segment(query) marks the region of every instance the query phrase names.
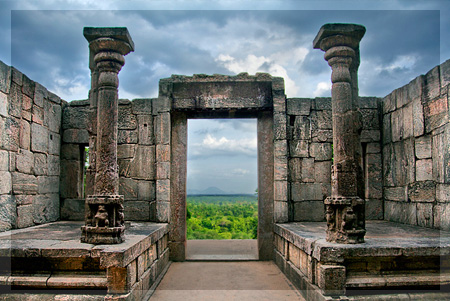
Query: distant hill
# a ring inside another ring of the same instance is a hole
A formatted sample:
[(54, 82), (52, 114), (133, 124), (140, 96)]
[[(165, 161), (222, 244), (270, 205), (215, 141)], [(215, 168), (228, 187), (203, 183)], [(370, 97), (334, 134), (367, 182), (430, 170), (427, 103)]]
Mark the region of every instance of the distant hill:
[(208, 187), (208, 188), (203, 190), (189, 189), (187, 191), (187, 195), (246, 195), (242, 193), (228, 192), (223, 190), (217, 187)]

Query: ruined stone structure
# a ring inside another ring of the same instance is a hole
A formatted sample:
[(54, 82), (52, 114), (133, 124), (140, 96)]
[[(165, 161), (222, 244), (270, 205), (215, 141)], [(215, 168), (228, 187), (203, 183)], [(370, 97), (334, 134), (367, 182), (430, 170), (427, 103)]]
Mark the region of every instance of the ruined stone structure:
[[(174, 76), (160, 80), (158, 99), (117, 99), (117, 75), (124, 62), (122, 57), (135, 47), (125, 28), (86, 28), (85, 35), (89, 43), (92, 84), (88, 99), (66, 102), (12, 67), (0, 63), (0, 231), (7, 231), (0, 234), (0, 285), (15, 288), (88, 290), (100, 299), (138, 300), (144, 297), (171, 260), (184, 261), (186, 252), (186, 180), (187, 120), (191, 118), (256, 118), (258, 126), (258, 251), (260, 260), (273, 260), (308, 300), (376, 298), (397, 288), (433, 288), (432, 294), (404, 292), (404, 298), (447, 299), (446, 292), (436, 289), (450, 284), (450, 114), (448, 100), (450, 81), (450, 60), (382, 98), (358, 96), (357, 71), (359, 64), (359, 45), (365, 30), (361, 25), (327, 24), (319, 32), (312, 46), (325, 51), (325, 57), (332, 69), (332, 98), (285, 98), (283, 79), (262, 73), (251, 75), (244, 73), (234, 76), (212, 75)], [(90, 166), (84, 171), (85, 150), (88, 145)], [(367, 289), (379, 292), (365, 295)], [(86, 190), (83, 180), (86, 174)]]

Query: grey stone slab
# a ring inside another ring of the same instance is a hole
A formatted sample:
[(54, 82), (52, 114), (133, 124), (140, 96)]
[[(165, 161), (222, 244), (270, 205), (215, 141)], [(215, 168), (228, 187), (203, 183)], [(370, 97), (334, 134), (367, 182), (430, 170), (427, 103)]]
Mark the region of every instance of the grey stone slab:
[(423, 113), (424, 111), (424, 118), (425, 132), (428, 133), (440, 127), (448, 122), (448, 106), (447, 95), (442, 95), (444, 96), (439, 97), (424, 104)]
[(332, 109), (332, 102), (330, 97), (318, 97), (314, 99), (314, 109), (317, 110), (326, 110), (331, 111)]
[(49, 144), (48, 149), (48, 153), (52, 155), (60, 155), (61, 140), (61, 136), (58, 134), (53, 132), (49, 132), (49, 136), (48, 141)]
[(303, 159), (297, 158), (292, 158), (290, 159), (289, 160), (289, 177), (290, 181), (293, 181), (298, 182), (302, 180), (301, 169), (301, 160)]
[(36, 123), (32, 123), (31, 128), (31, 150), (35, 152), (40, 152), (44, 153), (48, 152), (48, 140), (49, 136), (48, 133), (48, 129), (41, 125)]
[(327, 129), (331, 130), (332, 128), (332, 115), (330, 110), (326, 110), (328, 111), (312, 111), (310, 115), (311, 124), (311, 128), (313, 132), (319, 129), (325, 130)]
[(85, 213), (85, 200), (83, 199), (61, 199), (60, 210), (61, 220), (78, 221), (84, 221)]
[(62, 109), (60, 105), (57, 105), (46, 101), (44, 105), (47, 113), (44, 115), (45, 121), (44, 119), (44, 123), (48, 125), (49, 130), (56, 133), (59, 133), (60, 131), (62, 120)]
[(11, 195), (0, 195), (0, 232), (1, 232), (12, 229), (16, 226), (17, 213), (16, 208), (16, 203), (14, 197)]
[(449, 84), (450, 84), (450, 60), (448, 60), (446, 61), (440, 65), (440, 78), (441, 88), (443, 88)]
[(48, 173), (48, 167), (47, 156), (46, 154), (38, 153), (34, 153), (34, 174), (38, 176), (41, 175), (47, 175)]
[(154, 144), (154, 134), (153, 117), (150, 115), (138, 115), (137, 118), (138, 125), (139, 139), (139, 144), (144, 145), (150, 145)]
[(425, 135), (427, 136), (422, 136), (415, 139), (415, 154), (418, 159), (426, 159), (431, 158), (431, 150), (432, 142), (431, 135)]
[(394, 91), (395, 95), (396, 103), (396, 108), (399, 109), (407, 105), (409, 102), (407, 91), (407, 86), (402, 86), (404, 87), (399, 88)]
[(60, 160), (59, 156), (49, 155), (47, 157), (48, 171), (48, 175), (51, 176), (59, 176), (60, 174)]
[(314, 158), (304, 158), (302, 159), (301, 160), (301, 181), (304, 182), (315, 182), (315, 163)]
[(117, 146), (117, 158), (120, 159), (125, 159), (134, 158), (136, 154), (136, 150), (137, 146), (136, 144), (122, 144)]
[(136, 154), (134, 158), (130, 160), (120, 160), (121, 162), (120, 164), (125, 173), (123, 175), (127, 177), (131, 177), (137, 179), (147, 180), (151, 180), (155, 179), (156, 174), (155, 161), (155, 146), (144, 146), (138, 145), (136, 150)]
[(119, 130), (118, 133), (118, 144), (134, 144), (138, 143), (138, 131), (136, 130)]
[(274, 201), (274, 222), (281, 223), (283, 223), (288, 222), (289, 218), (289, 213), (288, 202), (282, 201)]
[(433, 180), (432, 169), (432, 159), (424, 159), (420, 160), (416, 160), (416, 180), (419, 181), (424, 181)]
[(408, 197), (411, 201), (416, 202), (433, 202), (435, 201), (436, 193), (436, 184), (431, 180), (427, 180), (429, 181), (417, 182), (408, 185)]
[[(81, 159), (81, 154), (80, 145), (78, 144), (67, 144), (65, 143), (61, 145), (61, 159), (64, 160), (76, 160), (80, 161)], [(119, 147), (118, 150), (119, 152)]]
[(385, 187), (384, 192), (384, 198), (387, 200), (403, 202), (408, 200), (407, 199), (406, 191), (405, 187)]
[(155, 185), (156, 185), (155, 181), (140, 181), (142, 180), (138, 181), (138, 200), (147, 201), (151, 201), (156, 200), (156, 189)]
[(391, 143), (392, 141), (392, 135), (391, 118), (391, 114), (389, 113), (390, 114), (383, 115), (382, 124), (382, 140), (383, 144)]
[(331, 143), (311, 143), (310, 146), (310, 155), (317, 161), (324, 161), (331, 160), (332, 156), (332, 148)]
[(118, 119), (118, 128), (121, 130), (133, 130), (137, 128), (137, 120), (136, 116), (132, 112), (131, 104), (129, 105), (121, 105), (119, 106)]
[(423, 106), (421, 100), (422, 99), (416, 99), (412, 101), (413, 111), (413, 130), (414, 136), (418, 136), (423, 135), (425, 127), (424, 120)]
[(274, 200), (277, 201), (287, 202), (288, 200), (288, 192), (289, 186), (288, 181), (280, 180), (276, 180), (278, 181), (274, 181)]
[(291, 140), (289, 144), (290, 150), (290, 156), (293, 157), (308, 157), (309, 155), (309, 144), (310, 144), (308, 140)]
[(66, 198), (75, 199), (83, 197), (81, 189), (80, 181), (82, 173), (81, 166), (80, 162), (74, 161), (70, 161), (62, 160), (61, 163), (60, 189), (60, 193), (62, 198)]
[(63, 142), (66, 143), (85, 144), (89, 144), (89, 134), (87, 130), (85, 129), (67, 129), (63, 131)]
[(150, 217), (150, 211), (149, 213), (150, 207), (149, 202), (145, 201), (125, 201), (124, 205), (125, 211), (124, 209), (124, 213), (126, 220), (139, 221), (148, 221)]
[(382, 103), (383, 114), (386, 114), (394, 111), (395, 109), (395, 97), (393, 93), (390, 94), (383, 98)]
[(157, 180), (156, 183), (156, 198), (158, 202), (161, 201), (169, 201), (170, 199), (170, 180)]
[(57, 176), (39, 176), (37, 177), (38, 181), (38, 193), (41, 194), (55, 193), (59, 193), (59, 188), (60, 178)]
[(0, 171), (0, 179), (1, 177), (0, 186), (0, 194), (8, 194), (11, 192), (12, 188), (12, 180), (11, 173), (8, 171)]
[(13, 151), (17, 151), (19, 147), (19, 139), (20, 125), (17, 119), (11, 118), (6, 118), (0, 117), (0, 138), (1, 136), (0, 143), (0, 148), (3, 149)]
[(402, 110), (397, 110), (393, 112), (392, 111), (391, 119), (392, 139), (393, 142), (396, 142), (402, 140), (403, 136), (403, 130), (404, 132), (403, 125)]
[(152, 114), (152, 99), (133, 99), (132, 102), (132, 112), (135, 114)]
[(34, 225), (33, 216), (33, 205), (26, 205), (22, 206), (18, 206), (17, 209), (17, 228), (25, 228)]
[(60, 209), (59, 194), (49, 194), (39, 195), (36, 199), (34, 203), (32, 204), (33, 208), (33, 220), (35, 224), (41, 224), (50, 222), (58, 220), (60, 216)]
[(29, 174), (33, 174), (34, 166), (34, 156), (32, 152), (25, 150), (22, 149), (17, 153), (16, 158), (16, 168), (18, 172)]
[(315, 165), (314, 169), (315, 174), (314, 179), (315, 177), (315, 182), (320, 183), (331, 183), (331, 168), (332, 162), (330, 161), (321, 161), (319, 162), (315, 162), (314, 166)]
[(21, 86), (15, 83), (11, 84), (10, 92), (8, 98), (9, 105), (8, 110), (9, 115), (20, 118), (21, 117), (22, 107), (22, 101), (23, 95), (21, 90)]
[(274, 126), (274, 139), (277, 140), (283, 140), (287, 139), (287, 116), (284, 114), (274, 114), (273, 118)]
[(311, 110), (311, 107), (312, 99), (302, 98), (288, 98), (287, 101), (287, 114), (290, 115), (309, 115)]
[(439, 202), (446, 202), (450, 203), (450, 184), (436, 184), (436, 200)]
[(36, 105), (33, 105), (32, 112), (32, 119), (33, 123), (36, 123), (41, 125), (48, 126), (44, 123), (46, 112), (45, 114), (44, 108), (42, 108)]
[(0, 62), (0, 90), (5, 93), (9, 93), (9, 91), (11, 80), (11, 68), (2, 62)]
[(2, 150), (0, 150), (0, 171), (8, 171), (9, 169), (9, 156), (8, 151)]
[(366, 220), (383, 220), (384, 218), (384, 203), (382, 199), (366, 199), (365, 204), (365, 214)]
[(169, 144), (170, 142), (170, 126), (171, 128), (170, 119), (170, 113), (161, 113), (159, 116), (158, 114), (154, 120), (155, 134), (155, 135), (156, 141), (155, 139), (156, 144)]
[(366, 188), (366, 198), (375, 199), (381, 199), (383, 195), (383, 189), (382, 166), (382, 158), (381, 154), (367, 154), (366, 158), (366, 162), (367, 166), (366, 174), (369, 180), (367, 181)]
[(294, 221), (298, 222), (301, 221), (324, 221), (325, 217), (325, 207), (323, 201), (302, 201), (300, 202), (296, 202), (293, 204), (294, 212)]
[(433, 226), (433, 204), (429, 203), (418, 203), (417, 206), (417, 224), (418, 226), (432, 228)]
[(360, 109), (361, 116), (362, 120), (362, 129), (379, 129), (380, 127), (380, 121), (378, 111), (377, 109)]
[(381, 132), (378, 130), (363, 130), (361, 131), (360, 140), (362, 142), (370, 143), (373, 142), (377, 142), (381, 140)]
[(425, 75), (425, 84), (423, 89), (425, 98), (426, 100), (430, 100), (435, 98), (439, 96), (440, 94), (440, 75), (439, 66), (436, 66)]
[(294, 202), (301, 201), (314, 201), (312, 200), (323, 201), (326, 197), (326, 193), (324, 193), (323, 189), (323, 185), (318, 183), (292, 183), (291, 188), (291, 192), (292, 198)]
[(437, 203), (433, 208), (433, 219), (434, 227), (445, 231), (450, 231), (450, 203)]
[(30, 150), (31, 142), (31, 127), (29, 122), (25, 120), (22, 119), (20, 122), (20, 129), (19, 144), (20, 148), (27, 150)]
[(122, 177), (119, 180), (119, 194), (124, 196), (125, 200), (137, 199), (138, 193), (138, 181), (130, 178), (126, 178)]
[[(7, 117), (9, 114), (8, 109), (9, 111), (9, 107), (8, 94), (5, 93), (0, 91), (0, 115), (4, 117)], [(1, 73), (1, 69), (0, 71)]]
[(14, 194), (37, 194), (38, 190), (37, 179), (34, 175), (25, 174), (17, 172), (13, 172), (12, 175), (12, 186)]

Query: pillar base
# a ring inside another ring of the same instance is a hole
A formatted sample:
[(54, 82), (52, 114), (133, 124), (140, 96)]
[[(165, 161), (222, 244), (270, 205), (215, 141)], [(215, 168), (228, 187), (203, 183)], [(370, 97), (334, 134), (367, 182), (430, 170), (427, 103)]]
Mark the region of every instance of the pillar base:
[(364, 243), (364, 237), (366, 232), (365, 227), (365, 201), (356, 196), (354, 197), (329, 197), (325, 200), (326, 210), (327, 229), (326, 234), (326, 239), (328, 242), (350, 244)]
[(124, 231), (125, 231), (123, 207), (124, 197), (121, 195), (92, 195), (87, 197), (86, 202), (85, 226), (81, 226), (82, 233), (80, 242), (94, 244), (116, 244), (124, 242)]

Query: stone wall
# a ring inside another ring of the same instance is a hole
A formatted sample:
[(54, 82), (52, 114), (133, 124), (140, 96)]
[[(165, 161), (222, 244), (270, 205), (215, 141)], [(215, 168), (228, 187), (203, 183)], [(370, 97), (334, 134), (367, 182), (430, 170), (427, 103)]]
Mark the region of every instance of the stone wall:
[[(119, 192), (125, 199), (125, 214), (126, 220), (144, 221), (155, 220), (151, 215), (150, 206), (154, 205), (155, 200), (156, 172), (156, 166), (155, 162), (157, 153), (156, 141), (154, 133), (157, 129), (156, 116), (152, 116), (152, 105), (153, 99), (137, 99), (130, 101), (122, 98), (119, 102), (118, 141)], [(63, 136), (61, 168), (63, 172), (61, 178), (61, 218), (68, 220), (83, 220), (85, 197), (90, 191), (90, 183), (86, 184), (86, 190), (83, 182), (85, 170), (84, 148), (89, 146), (89, 120), (90, 105), (88, 100), (70, 102), (64, 109), (62, 122)], [(164, 165), (160, 163), (159, 169), (168, 173)]]
[(427, 227), (450, 230), (450, 133), (448, 95), (450, 79), (450, 60), (434, 68), (425, 75), (421, 75), (406, 85), (394, 91), (383, 99), (383, 166), (385, 210), (385, 219), (392, 221)]
[(16, 69), (0, 62), (0, 130), (1, 134), (0, 143), (0, 232), (13, 228), (24, 228), (38, 224), (42, 224), (58, 220), (60, 216), (59, 187), (60, 175), (60, 150), (61, 140), (60, 131), (62, 106), (66, 103), (38, 83), (31, 80)]
[[(333, 155), (333, 145), (331, 103), (331, 98), (292, 98), (287, 100), (288, 143), (289, 147), (289, 171), (290, 195), (289, 199), (290, 209), (290, 221), (325, 221), (324, 199), (331, 194), (331, 170)], [(380, 98), (361, 97), (360, 102), (360, 110), (362, 117), (362, 124), (361, 141), (363, 148), (363, 163), (366, 181), (365, 187), (366, 209), (366, 219), (383, 219), (382, 180), (380, 134), (380, 119), (379, 114)]]

